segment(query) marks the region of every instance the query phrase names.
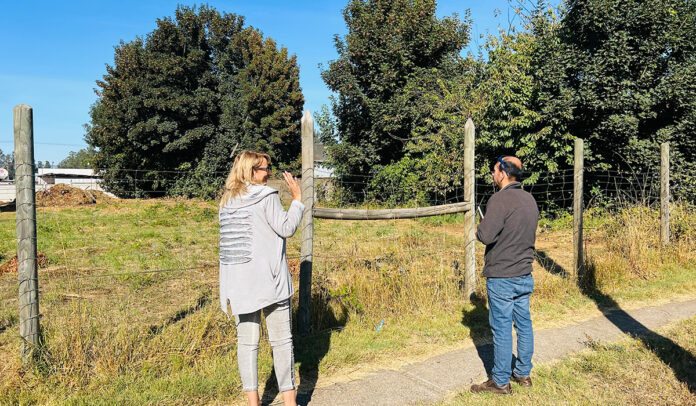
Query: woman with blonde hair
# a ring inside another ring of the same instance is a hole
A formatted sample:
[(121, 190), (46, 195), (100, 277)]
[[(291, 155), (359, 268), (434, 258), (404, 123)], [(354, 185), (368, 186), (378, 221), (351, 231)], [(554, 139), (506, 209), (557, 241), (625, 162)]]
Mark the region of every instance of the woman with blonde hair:
[(220, 233), (220, 301), (223, 312), (234, 316), (237, 328), (237, 344), (238, 364), (243, 387), (250, 405), (259, 405), (257, 360), (259, 344), (261, 312), (265, 314), (267, 330), (272, 349), (276, 377), (285, 405), (296, 406), (293, 346), (292, 342), (290, 298), (294, 291), (286, 259), (286, 239), (294, 234), (301, 221), (305, 207), (301, 202), (301, 191), (296, 178), (285, 171), (283, 175), (293, 199), (287, 213), (282, 207), (277, 190), (266, 186), (271, 169), (270, 155), (251, 151), (244, 151), (239, 154), (227, 179), (219, 211)]

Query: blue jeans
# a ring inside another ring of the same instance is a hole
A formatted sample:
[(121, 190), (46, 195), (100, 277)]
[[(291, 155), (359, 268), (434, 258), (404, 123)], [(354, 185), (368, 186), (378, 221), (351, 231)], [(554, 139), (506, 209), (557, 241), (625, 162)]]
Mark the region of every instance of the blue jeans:
[[(532, 358), (534, 346), (532, 323), (529, 308), (529, 297), (533, 291), (534, 281), (532, 274), (522, 276), (509, 278), (488, 278), (486, 283), (489, 311), (489, 320), (493, 336), (494, 352), (494, 363), (492, 373), (492, 378), (496, 384), (501, 386), (508, 384), (512, 373), (518, 377), (529, 377), (532, 367)], [(514, 370), (512, 372), (512, 330), (513, 322), (517, 335), (517, 355)]]

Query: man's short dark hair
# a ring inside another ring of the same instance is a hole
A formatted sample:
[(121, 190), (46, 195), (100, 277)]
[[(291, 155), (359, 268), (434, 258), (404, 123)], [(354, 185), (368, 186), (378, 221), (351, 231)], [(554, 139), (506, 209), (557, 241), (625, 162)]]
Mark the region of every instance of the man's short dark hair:
[(521, 181), (524, 174), (523, 168), (518, 166), (510, 160), (505, 160), (510, 156), (502, 156), (497, 159), (501, 161), (505, 164), (500, 169), (506, 173), (509, 177), (514, 178), (518, 181)]
[(508, 171), (508, 177), (512, 177), (516, 179), (514, 180), (521, 181), (524, 173), (523, 168), (519, 167), (514, 163), (510, 161), (505, 161), (506, 167)]

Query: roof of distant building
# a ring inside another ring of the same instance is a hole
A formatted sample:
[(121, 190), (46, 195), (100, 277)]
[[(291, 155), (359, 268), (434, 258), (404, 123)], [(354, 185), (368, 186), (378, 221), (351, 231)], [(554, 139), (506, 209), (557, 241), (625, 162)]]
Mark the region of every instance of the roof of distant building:
[(37, 176), (42, 177), (99, 177), (95, 174), (93, 169), (64, 168), (38, 168)]

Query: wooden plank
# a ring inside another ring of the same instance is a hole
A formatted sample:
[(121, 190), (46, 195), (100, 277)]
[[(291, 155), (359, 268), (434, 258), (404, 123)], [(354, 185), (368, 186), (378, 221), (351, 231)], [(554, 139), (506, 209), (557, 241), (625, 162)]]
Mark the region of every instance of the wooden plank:
[(414, 208), (392, 209), (346, 209), (315, 207), (312, 214), (314, 218), (345, 220), (377, 220), (404, 219), (425, 217), (471, 211), (473, 205), (469, 202), (461, 202), (446, 205), (432, 206)]

